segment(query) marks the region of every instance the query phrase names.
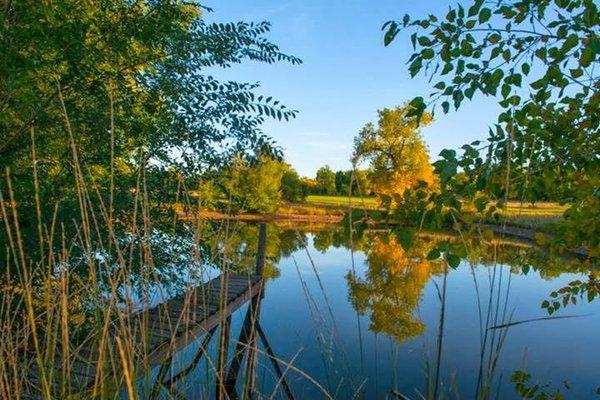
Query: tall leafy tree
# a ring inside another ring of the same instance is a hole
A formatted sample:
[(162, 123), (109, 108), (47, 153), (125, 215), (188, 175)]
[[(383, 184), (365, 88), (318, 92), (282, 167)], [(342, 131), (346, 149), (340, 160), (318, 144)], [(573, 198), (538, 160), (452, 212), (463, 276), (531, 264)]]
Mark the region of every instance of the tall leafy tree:
[(286, 166), (280, 161), (263, 155), (259, 157), (255, 164), (239, 156), (235, 158), (221, 179), (221, 184), (224, 189), (226, 198), (234, 211), (246, 211), (264, 213), (272, 213), (276, 211), (280, 204), (281, 200), (281, 184)]
[(302, 179), (297, 172), (291, 165), (285, 164), (284, 167), (284, 171), (281, 180), (281, 191), (283, 200), (291, 202), (301, 202), (305, 200), (308, 193), (308, 186)]
[[(394, 195), (402, 195), (405, 190), (413, 188), (421, 181), (431, 185), (435, 184), (435, 176), (429, 158), (428, 150), (420, 133), (420, 127), (410, 105), (392, 109), (385, 108), (379, 111), (379, 118), (377, 126), (369, 122), (355, 138), (353, 161), (358, 162), (366, 160), (370, 163), (372, 189), (385, 201), (389, 202)], [(424, 114), (420, 121), (422, 126), (430, 123), (432, 119), (430, 114)]]
[(399, 244), (394, 237), (376, 237), (372, 246), (367, 253), (367, 262), (368, 266), (364, 279), (350, 273), (346, 277), (348, 283), (350, 300), (359, 314), (363, 315), (368, 313), (370, 317), (370, 329), (375, 332), (380, 332), (390, 335), (401, 343), (424, 332), (425, 326), (422, 321), (415, 317), (414, 312), (420, 301), (426, 284), (433, 275), (440, 274), (443, 270), (443, 265), (426, 259), (427, 252), (433, 247), (435, 243), (429, 243), (419, 240), (408, 252)]
[[(161, 167), (172, 166), (185, 175), (191, 175), (212, 166), (222, 165), (235, 153), (279, 153), (270, 138), (261, 132), (260, 127), (265, 118), (288, 119), (296, 114), (270, 97), (257, 95), (258, 83), (219, 82), (207, 70), (217, 67), (228, 68), (245, 60), (272, 63), (278, 61), (298, 63), (299, 59), (284, 54), (265, 38), (271, 26), (267, 23), (206, 23), (201, 17), (205, 10), (198, 3), (179, 0), (145, 0), (132, 2), (124, 0), (90, 1), (62, 0), (47, 2), (24, 0), (0, 2), (0, 115), (0, 168), (11, 167), (17, 190), (25, 191), (32, 188), (32, 143), (36, 143), (38, 172), (44, 198), (57, 199), (68, 197), (73, 187), (73, 173), (80, 162), (82, 174), (96, 185), (109, 187), (109, 176), (116, 177), (116, 185), (124, 187), (122, 199), (127, 197), (134, 172), (147, 160)], [(78, 160), (73, 159), (73, 149), (77, 149)]]
[(352, 178), (352, 171), (342, 171), (340, 170), (335, 172), (335, 177), (336, 191), (338, 195), (348, 195)]
[(325, 165), (317, 170), (316, 175), (316, 179), (320, 193), (328, 195), (336, 195), (336, 177), (334, 171), (328, 166), (330, 165)]

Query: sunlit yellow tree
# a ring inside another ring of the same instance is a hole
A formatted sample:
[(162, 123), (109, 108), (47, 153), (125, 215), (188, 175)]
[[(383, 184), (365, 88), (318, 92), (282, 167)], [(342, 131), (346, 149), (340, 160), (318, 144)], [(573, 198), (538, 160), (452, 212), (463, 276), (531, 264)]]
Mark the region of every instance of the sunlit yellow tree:
[(416, 187), (420, 181), (434, 186), (436, 179), (429, 158), (428, 150), (420, 132), (420, 127), (428, 125), (432, 122), (432, 114), (425, 113), (418, 124), (415, 117), (410, 115), (411, 107), (407, 105), (393, 109), (385, 108), (379, 111), (379, 118), (377, 126), (371, 123), (366, 124), (355, 138), (353, 162), (369, 161), (371, 169), (372, 190), (381, 198), (382, 202), (390, 201), (396, 195), (402, 195), (406, 189), (410, 189)]

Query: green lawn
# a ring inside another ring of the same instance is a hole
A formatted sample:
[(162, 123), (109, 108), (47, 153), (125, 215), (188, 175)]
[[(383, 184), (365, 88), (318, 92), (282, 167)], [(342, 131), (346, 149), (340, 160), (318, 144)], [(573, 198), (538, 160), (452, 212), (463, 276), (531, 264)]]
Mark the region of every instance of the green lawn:
[(505, 219), (507, 224), (520, 227), (538, 230), (543, 230), (546, 225), (559, 223), (563, 219), (562, 215), (567, 207), (554, 202), (539, 202), (534, 205), (513, 201), (509, 201), (506, 207)]
[(526, 203), (522, 203), (514, 201), (509, 201), (506, 208), (509, 215), (552, 215), (550, 214), (558, 215), (562, 214), (566, 210), (568, 206), (563, 206), (558, 203), (554, 202), (538, 202), (533, 205)]
[[(541, 229), (546, 225), (560, 222), (566, 207), (554, 202), (538, 202), (533, 206), (528, 203), (522, 203), (514, 201), (509, 201), (506, 208), (506, 223), (515, 226), (533, 229)], [(317, 206), (324, 206), (347, 207), (349, 203), (354, 207), (375, 210), (379, 208), (378, 199), (375, 197), (367, 197), (363, 198), (357, 197), (317, 195), (309, 195), (306, 200), (306, 204)]]
[(365, 198), (358, 197), (338, 196), (316, 195), (309, 195), (305, 201), (309, 204), (317, 205), (338, 206), (348, 206), (349, 202), (353, 207), (371, 209), (378, 209), (378, 202), (377, 198), (373, 197), (363, 197)]

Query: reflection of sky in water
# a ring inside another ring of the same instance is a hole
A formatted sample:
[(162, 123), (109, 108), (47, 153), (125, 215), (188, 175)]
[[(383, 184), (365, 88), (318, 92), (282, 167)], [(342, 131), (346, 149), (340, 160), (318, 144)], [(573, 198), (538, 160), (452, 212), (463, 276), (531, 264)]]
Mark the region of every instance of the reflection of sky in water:
[[(295, 358), (294, 366), (307, 373), (338, 398), (350, 398), (360, 386), (366, 398), (385, 398), (393, 388), (412, 398), (419, 398), (417, 391), (424, 393), (426, 385), (426, 359), (434, 363), (440, 314), (440, 303), (437, 286), (442, 287), (443, 275), (435, 275), (425, 284), (414, 316), (425, 324), (424, 334), (399, 343), (384, 334), (377, 334), (369, 330), (371, 313), (358, 316), (349, 300), (349, 291), (346, 276), (352, 269), (352, 255), (348, 249), (331, 247), (324, 251), (317, 251), (312, 245), (314, 236), (308, 236), (308, 252), (301, 248), (277, 263), (281, 276), (268, 282), (261, 310), (261, 325), (277, 356), (284, 360)], [(600, 329), (599, 301), (590, 304), (584, 303), (559, 311), (558, 315), (593, 314), (579, 318), (532, 322), (510, 328), (498, 362), (497, 378), (501, 381), (499, 398), (517, 398), (509, 377), (514, 370), (523, 369), (531, 373), (535, 382), (561, 389), (567, 398), (593, 398), (596, 387), (600, 386), (600, 350), (597, 345)], [(474, 279), (470, 266), (463, 262), (457, 270), (451, 270), (447, 279), (446, 313), (441, 366), (441, 383), (450, 397), (473, 398), (479, 365), (480, 333)], [(555, 278), (541, 278), (538, 272), (530, 271), (527, 275), (515, 274), (511, 276), (508, 309), (514, 321), (548, 316), (539, 304), (553, 291), (576, 279), (586, 279), (581, 274), (562, 274)], [(180, 389), (190, 398), (213, 395), (214, 376), (210, 373), (216, 360), (217, 334), (211, 343), (210, 360), (204, 359)], [(319, 389), (292, 370), (286, 374), (297, 399), (321, 398)], [(259, 355), (257, 384), (260, 391), (269, 395), (277, 379), (266, 358)], [(474, 270), (485, 312), (493, 267), (479, 267)], [(197, 341), (176, 355), (174, 365), (175, 371), (186, 365), (194, 356), (198, 347)], [(509, 276), (509, 267), (499, 265), (496, 269), (496, 293), (501, 275), (502, 282), (500, 298), (503, 305)], [(238, 337), (247, 305), (232, 315), (232, 340)], [(365, 253), (355, 252), (354, 265), (358, 276), (365, 277), (367, 267)], [(320, 284), (313, 270), (311, 258), (319, 274)], [(565, 391), (564, 381), (572, 388)]]
[[(122, 299), (127, 298), (135, 309), (154, 306), (172, 297), (182, 293), (187, 289), (218, 276), (219, 270), (204, 248), (195, 244), (191, 233), (179, 235), (169, 234), (155, 228), (147, 239), (147, 246), (152, 249), (153, 266), (143, 264), (135, 274), (131, 274), (129, 283), (121, 282), (117, 291)], [(70, 261), (68, 266), (62, 263), (56, 265), (55, 274), (59, 275), (61, 270), (65, 268), (86, 268), (92, 258), (101, 274), (101, 290), (106, 302), (111, 295), (111, 289), (110, 280), (121, 268), (116, 260), (117, 256), (112, 256), (103, 250), (96, 250), (90, 255), (83, 254), (79, 257), (73, 257)], [(140, 236), (131, 234), (122, 236), (118, 239), (121, 249), (127, 249), (131, 244), (136, 249), (140, 249)]]

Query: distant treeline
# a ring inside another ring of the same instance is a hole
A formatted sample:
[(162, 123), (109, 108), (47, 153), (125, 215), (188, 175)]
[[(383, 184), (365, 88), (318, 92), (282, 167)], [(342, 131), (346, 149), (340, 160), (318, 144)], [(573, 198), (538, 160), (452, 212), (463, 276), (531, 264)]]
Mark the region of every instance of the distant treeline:
[(307, 178), (303, 178), (302, 181), (307, 186), (306, 190), (308, 194), (336, 195), (345, 196), (350, 195), (354, 196), (367, 195), (371, 195), (371, 184), (369, 178), (369, 174), (368, 170), (343, 170), (333, 171), (328, 164), (316, 170), (315, 179)]
[(229, 167), (203, 176), (197, 194), (203, 207), (211, 209), (226, 208), (233, 211), (242, 211), (267, 213), (274, 212), (283, 202), (300, 203), (304, 201), (308, 195), (315, 194), (349, 196), (363, 196), (372, 195), (368, 170), (346, 170), (334, 171), (327, 165), (318, 170), (314, 178), (308, 177), (301, 177), (295, 169), (287, 163), (263, 155), (253, 162), (241, 157), (234, 160)]

